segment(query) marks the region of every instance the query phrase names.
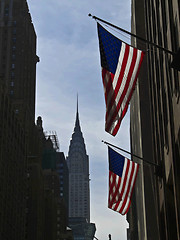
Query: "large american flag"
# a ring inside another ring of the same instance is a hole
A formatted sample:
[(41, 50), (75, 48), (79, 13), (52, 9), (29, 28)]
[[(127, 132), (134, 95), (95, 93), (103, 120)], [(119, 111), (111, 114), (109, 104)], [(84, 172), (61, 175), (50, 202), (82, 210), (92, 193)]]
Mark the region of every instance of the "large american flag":
[(106, 115), (105, 130), (112, 135), (115, 136), (120, 126), (121, 122), (127, 111), (130, 100), (133, 92), (135, 88), (137, 77), (143, 58), (144, 52), (135, 48), (134, 48), (118, 39), (101, 26), (99, 23), (97, 23), (99, 40), (100, 54), (101, 58), (102, 76), (104, 88), (106, 107)]
[(108, 146), (109, 162), (109, 188), (108, 207), (111, 209), (120, 213), (124, 215), (127, 213), (130, 206), (132, 193), (133, 193), (133, 189), (135, 184), (136, 178), (138, 171), (139, 166), (136, 162), (131, 161), (118, 153)]

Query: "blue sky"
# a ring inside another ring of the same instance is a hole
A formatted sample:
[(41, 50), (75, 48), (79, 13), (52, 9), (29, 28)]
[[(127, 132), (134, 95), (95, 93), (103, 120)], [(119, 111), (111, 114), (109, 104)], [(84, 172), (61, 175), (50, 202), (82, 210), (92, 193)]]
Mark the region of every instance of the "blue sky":
[[(130, 0), (123, 0), (119, 1), (115, 0), (108, 1), (108, 0), (101, 1), (95, 0), (88, 1), (84, 0), (53, 0), (49, 1), (45, 0), (28, 0), (30, 12), (37, 36), (37, 55), (41, 58), (37, 66), (36, 112), (36, 116), (42, 116), (43, 120), (43, 126), (45, 131), (56, 131), (60, 144), (60, 150), (67, 156), (71, 137), (74, 128), (76, 112), (76, 98), (78, 92), (79, 100), (79, 108), (80, 122), (90, 162), (90, 167), (91, 217), (91, 222), (95, 223), (97, 228), (96, 237), (100, 240), (108, 239), (108, 234), (112, 234), (112, 240), (125, 240), (128, 224), (125, 217), (107, 208), (108, 192), (108, 168), (107, 147), (100, 140), (108, 141), (129, 151), (129, 113), (127, 113), (123, 121), (118, 133), (115, 138), (105, 132), (104, 128), (105, 122), (105, 102), (102, 81), (97, 31), (96, 22), (87, 16), (90, 13), (106, 20), (127, 30), (130, 30)], [(128, 40), (119, 35), (122, 40), (128, 42)]]

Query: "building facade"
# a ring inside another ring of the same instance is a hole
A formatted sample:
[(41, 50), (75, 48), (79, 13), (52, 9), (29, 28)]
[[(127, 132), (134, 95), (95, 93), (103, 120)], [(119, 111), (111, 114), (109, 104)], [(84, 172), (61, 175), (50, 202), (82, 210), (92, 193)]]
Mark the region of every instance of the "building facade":
[(36, 54), (36, 34), (34, 29), (26, 0), (2, 0), (0, 3), (0, 68), (0, 78), (8, 90), (8, 93), (11, 99), (14, 106), (14, 110), (19, 117), (25, 125), (30, 121), (35, 121), (35, 99), (36, 77), (36, 64), (39, 60)]
[[(131, 102), (130, 118), (131, 120), (130, 128), (131, 132), (131, 152), (159, 166), (158, 167), (140, 162), (140, 167), (135, 186), (132, 204), (127, 217), (129, 224), (128, 235), (128, 239), (140, 239), (144, 240), (149, 239), (167, 239), (165, 240), (175, 239), (180, 240), (180, 180), (178, 172), (180, 171), (180, 101), (179, 103), (180, 91), (179, 86), (180, 72), (171, 66), (173, 56), (165, 51), (161, 50), (143, 42), (133, 38), (132, 44), (140, 49), (145, 50), (146, 54), (139, 76), (137, 86)], [(177, 52), (180, 46), (180, 15), (180, 5), (178, 0), (163, 1), (159, 0), (152, 1), (148, 0), (132, 0), (132, 32), (173, 52)], [(139, 160), (134, 158), (135, 162)]]
[(66, 160), (63, 152), (57, 152), (56, 155), (56, 170), (58, 174), (59, 178), (60, 186), (60, 198), (62, 206), (61, 210), (62, 216), (61, 216), (63, 220), (62, 222), (62, 226), (64, 226), (64, 228), (68, 225), (68, 221), (69, 197), (69, 172)]
[(59, 142), (56, 133), (52, 131), (43, 133), (42, 119), (39, 115), (37, 122), (37, 126), (42, 143), (42, 162), (44, 185), (44, 197), (45, 195), (44, 204), (45, 205), (44, 212), (44, 239), (60, 240), (65, 239), (72, 239), (72, 230), (67, 230), (68, 222), (68, 193), (69, 195), (68, 189), (69, 185), (68, 184), (68, 170), (67, 163), (64, 156), (64, 152), (59, 152)]
[(81, 217), (85, 218), (89, 223), (90, 221), (90, 200), (89, 177), (89, 158), (86, 152), (86, 150), (84, 140), (81, 129), (79, 119), (78, 107), (77, 106), (76, 120), (73, 135), (72, 133), (72, 138), (70, 142), (69, 150), (68, 154), (67, 161), (69, 172), (69, 218)]
[[(26, 0), (2, 0), (0, 3), (0, 89), (0, 133), (1, 137), (0, 142), (0, 161), (1, 177), (0, 186), (2, 195), (1, 202), (1, 221), (0, 238), (5, 239), (27, 239), (28, 233), (28, 229), (31, 223), (28, 220), (35, 208), (30, 208), (30, 195), (32, 188), (30, 177), (34, 175), (37, 171), (30, 176), (35, 165), (39, 167), (40, 158), (39, 157), (39, 150), (37, 146), (38, 133), (34, 124), (35, 108), (35, 85), (36, 65), (38, 58), (36, 55), (36, 36), (27, 4)], [(31, 157), (36, 155), (36, 159)], [(39, 185), (42, 191), (42, 185)], [(42, 211), (39, 209), (38, 214)], [(40, 194), (39, 190), (36, 194)]]
[(78, 217), (76, 218), (70, 218), (69, 225), (72, 228), (73, 232), (73, 236), (74, 240), (93, 240), (95, 235), (96, 229), (96, 227), (94, 223), (88, 223), (86, 219), (84, 218)]
[(0, 239), (5, 239), (24, 240), (26, 235), (26, 177), (27, 161), (26, 157), (27, 149), (27, 144), (24, 130), (18, 120), (11, 103), (10, 99), (6, 93), (6, 89), (0, 84)]
[(60, 227), (61, 229), (60, 220), (61, 217), (60, 212), (60, 203), (59, 199), (60, 191), (59, 177), (57, 172), (55, 170), (51, 169), (44, 169), (43, 172), (45, 186), (44, 184), (45, 192), (45, 214), (44, 223), (45, 227), (44, 231), (45, 235), (44, 239), (47, 240), (51, 239), (53, 240), (60, 239), (60, 232), (61, 234)]

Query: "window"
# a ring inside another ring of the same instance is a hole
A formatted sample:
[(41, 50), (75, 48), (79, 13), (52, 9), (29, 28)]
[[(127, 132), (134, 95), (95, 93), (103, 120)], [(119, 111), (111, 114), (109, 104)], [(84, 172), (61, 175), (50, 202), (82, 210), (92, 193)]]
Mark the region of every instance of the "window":
[(12, 64), (12, 69), (14, 69), (15, 68), (15, 64), (13, 62)]
[(10, 82), (10, 86), (13, 87), (14, 86), (14, 82), (12, 82), (14, 81)]
[(9, 8), (7, 6), (5, 9), (5, 16), (8, 16), (9, 14)]

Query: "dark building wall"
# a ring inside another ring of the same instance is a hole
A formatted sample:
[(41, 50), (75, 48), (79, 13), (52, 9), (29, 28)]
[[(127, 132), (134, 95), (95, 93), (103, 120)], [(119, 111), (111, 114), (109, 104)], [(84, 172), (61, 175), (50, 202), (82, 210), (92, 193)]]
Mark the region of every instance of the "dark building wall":
[(42, 167), (44, 169), (54, 169), (55, 171), (56, 167), (56, 152), (54, 148), (53, 149), (53, 145), (52, 142), (50, 138), (46, 139), (45, 138), (44, 136), (43, 146), (43, 150)]
[(41, 166), (37, 163), (33, 162), (30, 164), (31, 163), (28, 164), (27, 175), (27, 192), (26, 219), (26, 227), (27, 225), (26, 234), (26, 239), (29, 240), (44, 240), (44, 219), (45, 203), (44, 205), (45, 200), (43, 176)]
[(68, 224), (68, 212), (69, 194), (69, 173), (67, 163), (63, 152), (57, 152), (56, 155), (56, 170), (58, 174), (59, 178), (60, 188), (60, 212), (61, 214), (60, 218), (61, 228), (62, 226), (61, 232), (66, 232), (66, 228)]
[(26, 228), (25, 229), (26, 221), (26, 211), (25, 213), (26, 205), (26, 173), (27, 163), (26, 158), (27, 144), (25, 136), (25, 132), (19, 123), (13, 108), (4, 88), (0, 84), (0, 239), (5, 239), (24, 240), (25, 236)]
[(69, 192), (69, 173), (67, 163), (65, 159), (64, 153), (62, 152), (57, 152), (56, 155), (56, 170), (59, 176), (60, 184), (60, 197), (64, 199), (68, 209)]
[[(22, 208), (18, 212), (24, 211), (26, 214), (26, 219), (24, 226), (18, 221), (14, 224), (13, 218), (9, 217), (9, 229), (8, 234), (14, 234), (14, 227), (19, 234), (24, 230), (25, 236), (17, 238), (16, 234), (8, 239), (43, 239), (43, 216), (44, 212), (43, 205), (43, 191), (44, 189), (41, 162), (42, 150), (40, 136), (38, 131), (34, 123), (35, 109), (35, 103), (36, 65), (38, 58), (36, 55), (36, 36), (27, 4), (27, 0), (1, 0), (0, 3), (0, 85), (3, 86), (10, 100), (12, 107), (11, 111), (6, 100), (5, 107), (3, 111), (7, 127), (3, 125), (0, 131), (4, 131), (4, 139), (9, 140), (4, 143), (3, 150), (4, 154), (8, 148), (8, 156), (3, 155), (1, 161), (12, 162), (4, 168), (7, 173), (10, 174), (9, 166), (13, 169), (17, 171), (8, 176), (9, 188), (14, 188), (17, 193), (13, 192), (9, 197), (14, 200), (14, 209), (17, 209), (18, 204), (16, 201), (16, 196), (18, 199), (19, 189), (21, 189), (21, 197), (18, 201)], [(12, 207), (6, 202), (7, 205), (4, 212), (4, 216), (11, 216), (11, 213), (8, 213), (8, 207), (12, 211)], [(25, 154), (24, 158), (20, 157), (21, 146), (25, 146)], [(23, 133), (19, 129), (16, 125), (20, 125)], [(11, 118), (6, 119), (7, 112)], [(14, 139), (14, 145), (10, 144)], [(20, 186), (26, 184), (25, 188)], [(10, 112), (14, 112), (16, 117)], [(18, 183), (18, 189), (15, 188)], [(18, 174), (21, 170), (21, 175)], [(26, 201), (25, 206), (23, 201)]]
[(40, 240), (44, 238), (44, 216), (45, 206), (44, 181), (42, 165), (42, 153), (43, 145), (41, 133), (36, 125), (32, 122), (31, 124), (31, 128), (28, 128), (28, 135), (27, 135), (29, 150), (28, 148), (27, 162), (28, 160), (27, 169), (27, 219), (26, 217), (27, 224), (26, 222), (27, 230), (27, 239), (30, 240)]
[(60, 235), (60, 233), (57, 221), (57, 217), (58, 205), (57, 200), (58, 199), (54, 198), (54, 194), (49, 190), (45, 190), (45, 210), (46, 208), (45, 215), (45, 235), (44, 239), (47, 240), (51, 239), (52, 240), (56, 240), (58, 236), (57, 237), (58, 231)]
[[(148, 166), (142, 163), (138, 176), (135, 188), (135, 201), (137, 213), (137, 223), (138, 239), (180, 239), (180, 207), (179, 209), (180, 180), (178, 174), (180, 167), (179, 161), (180, 143), (179, 145), (180, 120), (179, 85), (180, 73), (176, 70), (170, 67), (173, 56), (133, 38), (132, 43), (140, 49), (146, 50), (146, 57), (141, 69), (137, 87), (131, 103), (131, 146), (132, 152), (145, 158), (146, 159), (161, 165), (163, 177), (159, 177), (154, 174), (155, 170), (153, 166)], [(178, 0), (166, 1), (161, 1), (157, 0), (153, 1), (139, 1), (132, 0), (132, 32), (166, 48), (173, 51), (177, 51), (180, 45), (180, 38), (178, 34), (180, 30), (179, 15), (180, 6)], [(130, 211), (128, 218), (130, 222), (130, 228), (129, 232), (131, 232), (131, 223), (133, 222)], [(152, 229), (154, 218), (155, 231)], [(154, 232), (156, 233), (156, 238), (153, 238)]]
[(45, 226), (44, 230), (45, 234), (45, 239), (49, 239), (56, 240), (60, 235), (60, 226), (61, 228), (59, 221), (60, 201), (60, 194), (59, 177), (56, 171), (57, 170), (48, 169), (44, 170), (43, 170), (45, 186), (44, 184), (45, 194)]
[(38, 58), (36, 55), (36, 36), (27, 4), (26, 0), (6, 0), (0, 2), (0, 52), (2, 53), (0, 56), (0, 75), (2, 80), (6, 85), (8, 89), (8, 93), (10, 96), (14, 105), (15, 110), (16, 110), (24, 121), (24, 123), (29, 120), (34, 121), (35, 111), (35, 85), (36, 65)]
[[(69, 195), (68, 186), (69, 188), (68, 182), (69, 178), (68, 173), (68, 169), (66, 161), (63, 152), (56, 152), (56, 151), (50, 137), (44, 136), (43, 141), (43, 155), (42, 162), (44, 178), (45, 200), (45, 239), (66, 239), (68, 236), (67, 228), (68, 220), (68, 201)], [(38, 129), (42, 128), (42, 124), (38, 125)]]

